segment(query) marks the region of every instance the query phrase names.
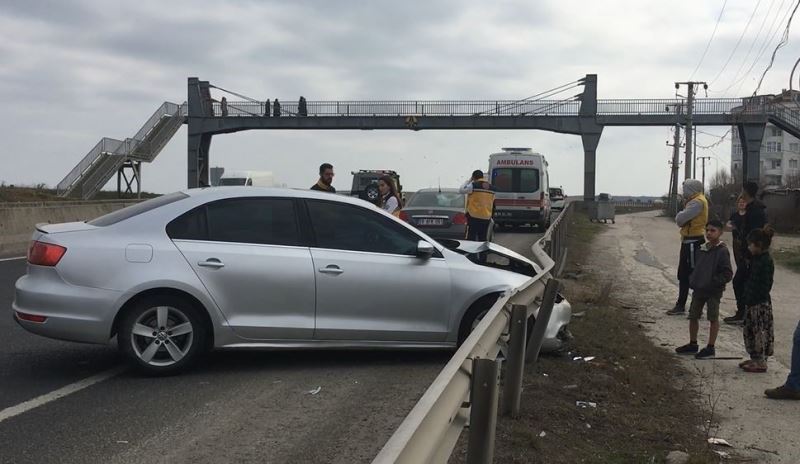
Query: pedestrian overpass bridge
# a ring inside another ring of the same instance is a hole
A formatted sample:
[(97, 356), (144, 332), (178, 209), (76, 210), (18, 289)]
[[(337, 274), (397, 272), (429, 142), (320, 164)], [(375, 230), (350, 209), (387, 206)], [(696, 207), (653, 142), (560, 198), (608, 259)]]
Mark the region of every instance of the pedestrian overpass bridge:
[[(592, 201), (595, 195), (596, 152), (604, 127), (633, 126), (672, 126), (685, 123), (689, 115), (684, 99), (597, 99), (597, 75), (587, 75), (581, 79), (524, 99), (514, 100), (445, 100), (307, 101), (280, 101), (279, 112), (273, 102), (256, 100), (220, 88), (194, 77), (188, 78), (188, 97), (186, 103), (180, 105), (168, 102), (163, 103), (133, 137), (123, 140), (103, 138), (58, 185), (59, 195), (92, 198), (116, 173), (120, 192), (124, 179), (127, 192), (132, 192), (133, 184), (139, 189), (141, 162), (152, 162), (183, 123), (188, 125), (188, 160), (187, 187), (209, 186), (210, 146), (213, 135), (258, 129), (289, 130), (516, 130), (541, 130), (581, 136), (584, 152), (584, 199)], [(766, 123), (771, 123), (800, 139), (800, 113), (788, 97), (765, 96), (741, 98), (698, 98), (693, 101), (692, 124), (700, 126), (735, 126), (743, 151), (743, 179), (759, 181), (760, 151)], [(211, 98), (211, 87), (240, 97), (241, 101), (217, 101)], [(572, 96), (563, 96), (578, 87), (583, 90)]]

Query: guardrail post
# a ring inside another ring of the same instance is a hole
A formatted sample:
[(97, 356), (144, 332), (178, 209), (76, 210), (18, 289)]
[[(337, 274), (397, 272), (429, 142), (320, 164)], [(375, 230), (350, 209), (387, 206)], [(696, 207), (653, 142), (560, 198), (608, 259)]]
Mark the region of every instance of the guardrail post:
[(502, 411), (504, 415), (509, 415), (514, 418), (519, 417), (525, 360), (525, 351), (527, 320), (527, 306), (523, 305), (512, 305), (511, 318), (510, 338), (507, 356), (503, 395), (503, 407)]
[(498, 398), (499, 362), (491, 359), (475, 359), (473, 363), (472, 376), (472, 383), (470, 391), (471, 403), (467, 457), (466, 464), (490, 464), (493, 460), (494, 443), (497, 418)]
[(526, 362), (535, 362), (538, 358), (539, 353), (544, 339), (545, 332), (551, 316), (556, 297), (561, 285), (559, 279), (551, 278), (547, 283), (542, 297), (542, 301), (539, 310), (532, 332), (529, 337), (526, 355)]

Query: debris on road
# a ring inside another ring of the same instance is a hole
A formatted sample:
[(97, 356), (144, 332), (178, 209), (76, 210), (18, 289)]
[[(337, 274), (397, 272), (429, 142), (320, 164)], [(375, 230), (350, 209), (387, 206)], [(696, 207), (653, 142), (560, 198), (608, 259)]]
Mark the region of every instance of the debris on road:
[(717, 445), (729, 447), (733, 447), (729, 442), (724, 439), (720, 438), (710, 437), (712, 438), (708, 438), (708, 443), (713, 445)]
[(540, 438), (542, 438), (546, 436), (546, 432), (544, 431), (542, 431), (539, 435)]
[(576, 384), (569, 384), (571, 385), (566, 385), (562, 387), (563, 389), (568, 390), (577, 389), (578, 387), (578, 385)]
[(584, 361), (589, 362), (597, 358), (594, 356), (587, 356), (589, 357), (584, 357)]
[(585, 401), (576, 401), (576, 405), (577, 407), (586, 408), (595, 408), (597, 407), (597, 403), (593, 402)]
[(307, 391), (307, 393), (311, 395), (315, 395), (319, 393), (323, 387), (319, 386), (314, 389)]
[(116, 443), (119, 444), (129, 444), (129, 441), (127, 440), (117, 440)]

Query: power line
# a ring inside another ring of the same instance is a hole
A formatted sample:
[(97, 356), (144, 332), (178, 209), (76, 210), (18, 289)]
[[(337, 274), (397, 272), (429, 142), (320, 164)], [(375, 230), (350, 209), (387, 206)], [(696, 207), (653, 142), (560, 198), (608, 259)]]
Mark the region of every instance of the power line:
[[(737, 80), (738, 77), (748, 60), (757, 42), (772, 11), (773, 6), (775, 6), (775, 0), (771, 0), (769, 7), (762, 21), (757, 33), (753, 39), (747, 52), (734, 75), (732, 82)], [(775, 20), (779, 16), (785, 0), (782, 0), (775, 15)], [(769, 31), (768, 29), (766, 36), (769, 37)], [(728, 87), (732, 87), (732, 85)], [(774, 18), (773, 23), (774, 25)]]
[(728, 0), (725, 0), (718, 16), (712, 33), (710, 37), (698, 63), (696, 67), (692, 73), (689, 80), (692, 80), (704, 60), (717, 31), (720, 21), (725, 9)]
[(780, 16), (780, 10), (783, 6), (784, 2), (783, 0), (778, 11), (769, 27), (767, 35), (765, 35), (764, 40), (755, 59), (747, 70), (741, 77), (730, 84), (722, 93), (726, 92), (735, 85), (739, 84), (735, 92), (735, 95), (739, 93), (744, 81), (759, 62), (773, 40), (780, 30), (782, 25), (788, 16), (791, 10), (791, 2), (776, 27), (776, 21)]
[(744, 29), (732, 51), (727, 60), (720, 71), (711, 81), (711, 83), (715, 82), (721, 75), (725, 70), (733, 57), (738, 48), (752, 21), (760, 5), (762, 0), (758, 0), (758, 1), (750, 16)]
[(752, 95), (755, 96), (759, 90), (767, 73), (772, 67), (774, 63), (775, 58), (779, 49), (788, 43), (789, 33), (792, 21), (797, 10), (800, 5), (800, 0), (798, 0), (790, 16), (785, 28), (784, 33), (780, 41), (773, 52), (769, 63), (767, 67), (764, 71), (760, 78), (757, 86)]

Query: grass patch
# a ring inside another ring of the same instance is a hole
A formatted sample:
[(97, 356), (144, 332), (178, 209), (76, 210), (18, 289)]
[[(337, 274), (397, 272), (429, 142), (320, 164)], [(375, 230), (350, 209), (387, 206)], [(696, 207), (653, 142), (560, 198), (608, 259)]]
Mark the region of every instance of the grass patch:
[[(32, 187), (3, 185), (5, 186), (0, 186), (0, 203), (5, 202), (44, 202), (71, 201), (80, 200), (80, 198), (63, 198), (57, 195), (56, 190), (48, 188), (42, 185)], [(116, 191), (100, 191), (95, 195), (94, 200), (136, 199), (136, 194), (124, 194), (118, 195)], [(146, 192), (142, 192), (141, 197), (143, 199), (155, 197), (157, 194)]]
[(778, 248), (771, 253), (776, 262), (792, 270), (792, 271), (800, 273), (800, 248), (794, 247), (796, 248)]
[[(525, 373), (521, 417), (517, 419), (499, 417), (494, 462), (515, 463), (640, 463), (663, 462), (670, 451), (679, 450), (690, 454), (692, 463), (718, 462), (706, 444), (705, 420), (710, 418), (704, 411), (694, 375), (681, 366), (674, 356), (654, 345), (644, 332), (643, 323), (635, 320), (628, 309), (614, 298), (614, 287), (626, 283), (613, 280), (614, 273), (593, 274), (583, 270), (584, 258), (590, 254), (593, 240), (604, 227), (589, 222), (587, 216), (578, 210), (570, 219), (568, 236), (570, 257), (565, 273), (565, 293), (572, 304), (574, 314), (584, 315), (573, 318), (570, 329), (575, 338), (570, 342), (569, 353), (542, 356), (536, 365), (528, 366)], [(465, 433), (450, 462), (464, 462), (466, 442)], [(591, 362), (573, 361), (573, 356), (597, 356)], [(596, 407), (581, 408), (576, 405), (577, 400), (596, 403)], [(617, 263), (608, 263), (610, 269)]]

